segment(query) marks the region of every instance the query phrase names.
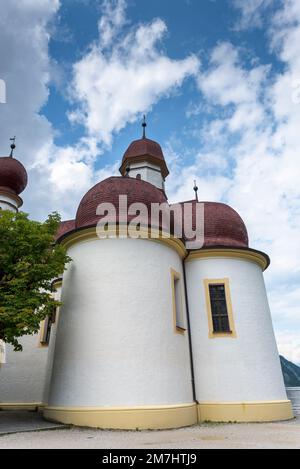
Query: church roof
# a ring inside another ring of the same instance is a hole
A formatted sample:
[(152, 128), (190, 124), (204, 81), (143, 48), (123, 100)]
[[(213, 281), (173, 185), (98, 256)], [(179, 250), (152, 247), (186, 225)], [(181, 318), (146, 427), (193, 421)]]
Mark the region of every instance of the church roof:
[[(75, 227), (80, 228), (90, 226), (96, 226), (98, 221), (103, 217), (96, 214), (97, 206), (102, 203), (111, 203), (116, 208), (117, 222), (120, 221), (121, 215), (119, 212), (119, 195), (127, 196), (127, 203), (128, 207), (134, 203), (144, 203), (148, 209), (149, 217), (151, 212), (151, 203), (162, 203), (167, 202), (165, 194), (153, 185), (145, 181), (128, 177), (110, 177), (92, 187), (84, 196), (79, 205), (76, 216)], [(136, 217), (136, 214), (132, 215), (128, 215), (128, 221)], [(151, 221), (147, 219), (143, 221), (148, 225)]]
[[(204, 241), (203, 248), (212, 247), (221, 247), (244, 248), (249, 246), (247, 230), (243, 221), (239, 214), (232, 208), (230, 206), (223, 203), (213, 202), (201, 202), (204, 206)], [(188, 202), (192, 203), (192, 228), (195, 229), (196, 225), (196, 204), (199, 203), (195, 200), (179, 203), (182, 205)], [(185, 238), (185, 242), (189, 239)]]
[(240, 215), (230, 206), (222, 203), (212, 202), (204, 202), (204, 217), (205, 221), (204, 228), (204, 246), (215, 246), (217, 245), (235, 247), (248, 247), (248, 235), (246, 227)]
[(66, 220), (61, 222), (59, 227), (57, 231), (55, 236), (55, 240), (57, 240), (63, 236), (67, 233), (75, 229), (75, 221), (74, 219), (72, 220)]
[[(148, 209), (148, 218), (143, 221), (146, 226), (151, 224), (150, 212), (151, 202), (164, 203), (168, 202), (164, 193), (151, 184), (144, 181), (132, 178), (116, 177), (110, 177), (91, 188), (83, 198), (80, 203), (77, 212), (75, 220), (68, 220), (62, 222), (56, 236), (57, 240), (73, 230), (87, 227), (96, 226), (102, 216), (96, 214), (97, 207), (101, 203), (112, 203), (116, 209), (117, 217), (117, 222), (121, 221), (119, 210), (119, 195), (126, 195), (128, 208), (132, 203), (140, 202), (144, 203)], [(249, 248), (248, 236), (246, 227), (240, 215), (232, 208), (224, 203), (210, 202), (202, 202), (204, 205), (204, 241), (203, 248), (223, 247), (228, 248)], [(192, 228), (195, 229), (196, 225), (196, 200), (190, 200), (179, 204), (192, 203)], [(127, 216), (127, 222), (136, 217), (136, 214)], [(183, 236), (183, 241), (191, 241), (192, 239)], [(179, 221), (175, 219), (175, 223)]]
[[(196, 230), (196, 214), (197, 200), (193, 200), (178, 203), (184, 207), (181, 221), (181, 215), (171, 214), (171, 227), (162, 227), (162, 220), (156, 221), (151, 220), (151, 204), (156, 203), (160, 204), (168, 202), (164, 192), (150, 183), (140, 179), (125, 177), (127, 165), (131, 162), (142, 162), (146, 160), (160, 166), (163, 176), (167, 175), (168, 171), (160, 144), (145, 137), (145, 120), (143, 124), (144, 129), (142, 138), (131, 143), (124, 154), (120, 170), (123, 177), (110, 177), (92, 187), (83, 197), (78, 207), (75, 220), (69, 220), (62, 223), (57, 235), (57, 239), (74, 230), (96, 226), (99, 220), (104, 217), (108, 220), (106, 211), (97, 215), (98, 204), (111, 203), (116, 212), (116, 216), (111, 221), (116, 223), (129, 222), (137, 216), (136, 210), (132, 215), (122, 212), (119, 206), (119, 195), (127, 196), (127, 208), (136, 203), (144, 203), (147, 208), (147, 214), (142, 222), (144, 226), (154, 226), (166, 230), (170, 228), (173, 233), (178, 221), (183, 227), (182, 241), (192, 241), (189, 236), (183, 224), (191, 221), (187, 216), (188, 210), (184, 204), (191, 203), (192, 229)], [(232, 208), (224, 203), (212, 202), (202, 202), (204, 209), (204, 241), (203, 248), (217, 247), (236, 248), (249, 248), (247, 229), (240, 215)]]
[(138, 162), (146, 159), (154, 164), (158, 165), (161, 169), (163, 177), (166, 177), (169, 173), (165, 160), (161, 146), (156, 142), (145, 137), (138, 140), (133, 141), (129, 146), (125, 152), (123, 156), (122, 163), (120, 169), (121, 174), (125, 175), (127, 163), (128, 164), (134, 161), (134, 162)]
[(18, 195), (26, 188), (28, 179), (26, 170), (22, 164), (16, 159), (12, 157), (0, 157), (0, 188)]

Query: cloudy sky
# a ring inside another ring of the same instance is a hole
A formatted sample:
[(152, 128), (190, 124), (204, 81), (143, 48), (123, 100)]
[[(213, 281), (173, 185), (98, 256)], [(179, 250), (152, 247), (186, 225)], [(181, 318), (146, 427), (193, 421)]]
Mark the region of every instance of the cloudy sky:
[(120, 160), (129, 142), (142, 134), (140, 124), (143, 113), (147, 114), (149, 137), (161, 142), (170, 170), (167, 186), (168, 197), (172, 202), (190, 199), (193, 193), (193, 180), (197, 179), (200, 199), (226, 202), (237, 210), (247, 224), (251, 247), (265, 251), (271, 256), (272, 263), (265, 275), (279, 351), (293, 361), (300, 364), (300, 56), (300, 0), (150, 0), (0, 0), (0, 78), (6, 82), (7, 102), (0, 105), (0, 155), (8, 155), (10, 136), (17, 135), (17, 156), (27, 167), (29, 174), (29, 187), (24, 193), (24, 210), (30, 213), (32, 218), (43, 219), (55, 209), (65, 218), (73, 218), (80, 199), (93, 184), (117, 172)]

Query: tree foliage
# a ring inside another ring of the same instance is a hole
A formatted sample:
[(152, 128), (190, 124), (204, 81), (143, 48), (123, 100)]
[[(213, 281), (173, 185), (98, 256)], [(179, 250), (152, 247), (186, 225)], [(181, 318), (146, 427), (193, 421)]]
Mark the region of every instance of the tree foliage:
[(14, 213), (3, 209), (0, 213), (0, 339), (13, 345), (15, 350), (23, 350), (18, 340), (21, 336), (34, 334), (39, 331), (40, 323), (45, 317), (53, 312), (53, 308), (57, 307), (60, 303), (54, 300), (51, 294), (52, 280), (62, 275), (66, 264), (71, 260), (67, 255), (64, 247), (54, 242), (54, 237), (60, 223), (60, 216), (56, 213), (51, 214), (44, 223), (29, 220), (27, 214), (22, 212)]

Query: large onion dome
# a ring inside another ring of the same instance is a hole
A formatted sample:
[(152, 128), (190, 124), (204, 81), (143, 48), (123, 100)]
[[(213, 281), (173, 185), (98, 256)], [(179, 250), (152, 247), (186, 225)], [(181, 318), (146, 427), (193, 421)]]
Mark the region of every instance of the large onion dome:
[[(149, 217), (144, 220), (145, 224), (150, 224), (151, 207), (151, 203), (167, 203), (166, 197), (162, 191), (158, 189), (153, 185), (145, 181), (127, 177), (110, 177), (92, 187), (84, 196), (79, 205), (76, 216), (75, 224), (76, 228), (92, 226), (96, 226), (98, 221), (103, 217), (95, 213), (100, 203), (110, 203), (116, 208), (116, 222), (123, 220), (124, 215), (119, 212), (119, 195), (127, 196), (127, 206), (137, 203), (143, 203), (147, 208)], [(130, 221), (137, 216), (129, 214), (126, 221)]]

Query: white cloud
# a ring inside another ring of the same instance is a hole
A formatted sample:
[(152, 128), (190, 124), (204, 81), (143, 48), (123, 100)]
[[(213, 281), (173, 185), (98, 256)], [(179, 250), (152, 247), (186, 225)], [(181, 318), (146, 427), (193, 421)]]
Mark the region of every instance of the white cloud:
[(240, 11), (240, 17), (235, 26), (236, 29), (239, 30), (245, 29), (251, 27), (261, 27), (263, 23), (265, 13), (268, 8), (275, 3), (275, 0), (232, 0), (233, 5)]
[[(43, 218), (52, 210), (59, 210), (65, 218), (73, 217), (80, 198), (94, 182), (117, 172), (118, 163), (114, 163), (95, 173), (94, 164), (102, 146), (111, 144), (113, 134), (181, 86), (185, 78), (196, 76), (199, 89), (206, 102), (199, 110), (214, 110), (201, 132), (203, 145), (191, 165), (183, 168), (171, 145), (166, 150), (171, 172), (167, 185), (171, 201), (193, 199), (192, 180), (197, 179), (200, 200), (225, 200), (239, 211), (248, 226), (252, 246), (266, 251), (271, 254), (272, 264), (266, 275), (280, 348), (287, 357), (293, 360), (292, 352), (298, 357), (299, 343), (299, 324), (297, 308), (299, 297), (298, 283), (300, 268), (300, 168), (299, 159), (300, 137), (299, 133), (300, 111), (297, 88), (300, 77), (300, 62), (298, 50), (300, 39), (300, 1), (286, 0), (282, 8), (270, 19), (271, 26), (268, 31), (271, 46), (284, 65), (283, 71), (272, 70), (268, 64), (249, 64), (242, 60), (243, 52), (228, 43), (219, 44), (214, 48), (208, 68), (200, 73), (198, 59), (192, 55), (179, 60), (171, 59), (158, 47), (166, 32), (166, 25), (161, 19), (131, 27), (126, 22), (124, 1), (105, 2), (103, 14), (99, 21), (99, 36), (84, 56), (74, 66), (72, 96), (75, 110), (69, 117), (84, 127), (86, 136), (73, 145), (61, 147), (54, 144), (55, 129), (40, 112), (48, 98), (52, 64), (48, 53), (49, 24), (59, 12), (59, 0), (12, 0), (1, 3), (0, 30), (1, 77), (7, 84), (7, 104), (1, 105), (0, 154), (7, 154), (10, 136), (17, 134), (17, 155), (29, 169), (29, 186), (24, 196), (26, 209), (36, 218)], [(272, 3), (256, 0), (252, 2), (234, 2), (243, 6), (243, 27), (260, 24), (261, 12)], [(190, 115), (198, 114), (196, 102)]]
[(192, 155), (187, 153), (186, 148), (182, 147), (176, 151), (173, 148), (179, 144), (171, 139), (164, 148), (164, 155), (166, 159), (170, 173), (166, 181), (166, 191), (170, 203), (175, 203), (179, 201), (185, 201), (193, 199), (195, 195), (193, 190), (194, 180), (196, 180), (199, 191), (199, 200), (219, 201), (227, 190), (231, 183), (230, 179), (222, 174), (226, 170), (228, 163), (218, 151), (202, 152), (198, 152), (191, 166), (183, 166), (183, 162)]
[(1, 107), (0, 145), (2, 154), (6, 154), (10, 135), (15, 133), (22, 148), (28, 152), (30, 146), (33, 153), (39, 145), (51, 130), (51, 126), (47, 120), (39, 115), (39, 110), (46, 102), (48, 98), (49, 68), (50, 61), (47, 52), (49, 38), (47, 32), (46, 26), (58, 10), (59, 4), (58, 0), (50, 0), (31, 2), (12, 0), (8, 2), (2, 2), (0, 20), (0, 48), (1, 78), (5, 80), (7, 89), (7, 104)]
[[(300, 244), (300, 168), (299, 159), (300, 137), (299, 131), (300, 107), (296, 87), (300, 76), (299, 44), (300, 40), (300, 5), (298, 1), (290, 0), (269, 19), (271, 25), (268, 31), (270, 46), (284, 65), (283, 71), (278, 71), (267, 64), (259, 65), (256, 60), (243, 61), (244, 51), (228, 43), (220, 43), (212, 50), (209, 66), (198, 75), (198, 87), (206, 103), (200, 108), (210, 112), (207, 122), (198, 133), (203, 148), (189, 168), (184, 168), (183, 174), (190, 179), (175, 190), (171, 197), (192, 198), (192, 179), (197, 178), (200, 199), (222, 200), (230, 204), (241, 214), (248, 228), (251, 246), (267, 252), (271, 258), (271, 266), (265, 274), (268, 288), (271, 293), (271, 306), (280, 349), (288, 358), (299, 360), (300, 336), (299, 310)], [(244, 27), (254, 25), (246, 24), (246, 19), (255, 18), (272, 2), (234, 2), (243, 6)], [(219, 169), (210, 170), (216, 177), (206, 177), (202, 159), (206, 165), (209, 154)], [(215, 155), (227, 163), (222, 166)], [(292, 334), (294, 338), (288, 347), (288, 339)]]
[(227, 106), (231, 105), (235, 106), (235, 111), (226, 122), (230, 131), (235, 132), (240, 130), (246, 126), (250, 127), (259, 125), (265, 117), (263, 107), (259, 100), (260, 93), (267, 76), (269, 70), (269, 66), (258, 66), (248, 70), (244, 68), (240, 62), (240, 58), (239, 51), (229, 43), (220, 43), (213, 51), (211, 56), (210, 67), (198, 76), (198, 84), (199, 88), (208, 100), (214, 105)]
[[(71, 121), (82, 124), (85, 128), (88, 134), (107, 145), (111, 144), (113, 133), (121, 130), (127, 123), (135, 121), (140, 114), (148, 110), (163, 97), (169, 96), (172, 91), (181, 86), (185, 78), (195, 75), (198, 71), (199, 63), (198, 59), (192, 55), (181, 60), (173, 60), (159, 50), (158, 43), (162, 40), (167, 29), (165, 23), (160, 19), (156, 19), (151, 22), (131, 29), (118, 40), (115, 40), (108, 53), (103, 48), (103, 34), (97, 43), (93, 44), (90, 51), (78, 62), (74, 66), (74, 79), (72, 85), (72, 97), (78, 107), (68, 115)], [(104, 43), (108, 44), (111, 38), (107, 38)], [(106, 24), (108, 20), (103, 20), (104, 16), (101, 23)]]
[[(226, 160), (233, 158), (233, 174), (228, 174), (228, 183), (222, 195), (223, 199), (227, 200), (240, 211), (248, 226), (252, 246), (269, 251), (272, 257), (273, 265), (267, 276), (269, 281), (276, 279), (283, 275), (299, 275), (300, 246), (298, 241), (300, 226), (300, 213), (299, 209), (300, 191), (299, 187), (300, 167), (298, 163), (299, 135), (297, 123), (300, 117), (300, 106), (292, 103), (291, 87), (287, 86), (292, 67), (295, 76), (295, 62), (286, 62), (287, 68), (284, 74), (274, 74), (269, 78), (270, 66), (245, 66), (242, 61), (238, 49), (226, 43), (217, 46), (212, 53), (210, 68), (198, 76), (199, 88), (208, 102), (216, 106), (213, 111), (218, 114), (218, 107), (227, 108), (226, 116), (213, 119), (207, 126), (209, 138), (214, 135), (212, 146)], [(281, 50), (285, 51), (289, 46), (288, 34)]]
[(126, 4), (125, 0), (116, 0), (112, 1), (108, 0), (105, 0), (102, 5), (103, 13), (98, 23), (99, 37), (99, 42), (103, 49), (111, 45), (113, 40), (117, 35), (126, 22), (126, 18), (125, 14)]
[(278, 347), (279, 353), (289, 360), (296, 364), (300, 365), (300, 348), (299, 333), (295, 332), (294, 333), (289, 329), (276, 332), (276, 336)]
[[(6, 155), (9, 150), (9, 137), (17, 134), (17, 146), (16, 157), (23, 161), (29, 173), (29, 184), (24, 196), (24, 209), (36, 218), (44, 218), (51, 210), (58, 210), (64, 218), (73, 217), (81, 197), (96, 182), (98, 177), (109, 172), (107, 167), (99, 173), (94, 171), (95, 160), (101, 155), (103, 146), (111, 143), (112, 133), (117, 131), (149, 109), (160, 99), (169, 95), (172, 91), (180, 86), (185, 78), (196, 73), (198, 68), (198, 60), (193, 56), (178, 60), (173, 60), (159, 50), (158, 44), (163, 38), (167, 28), (164, 22), (160, 19), (123, 30), (127, 22), (125, 15), (126, 1), (120, 0), (102, 2), (102, 14), (98, 22), (99, 36), (79, 62), (74, 65), (72, 105), (76, 104), (76, 109), (70, 116), (72, 120), (82, 124), (85, 134), (76, 144), (60, 147), (54, 143), (57, 130), (41, 113), (42, 107), (47, 103), (53, 66), (48, 49), (51, 31), (55, 31), (54, 24), (60, 8), (60, 0), (12, 0), (1, 4), (0, 29), (0, 46), (1, 68), (5, 73), (0, 78), (5, 80), (7, 85), (7, 105), (1, 105), (0, 154)], [(115, 162), (109, 168), (115, 173)]]
[(243, 103), (252, 102), (256, 100), (262, 80), (266, 72), (266, 67), (256, 67), (249, 72), (243, 69), (240, 65), (240, 58), (238, 50), (230, 43), (222, 42), (212, 52), (210, 60), (210, 66), (207, 71), (198, 75), (198, 83), (200, 90), (204, 93), (206, 97), (212, 100), (215, 104), (219, 104), (225, 106), (231, 104), (239, 105)]
[[(1, 2), (0, 29), (0, 61), (1, 77), (6, 81), (7, 89), (7, 103), (0, 107), (1, 124), (0, 129), (0, 155), (7, 155), (9, 151), (9, 137), (17, 135), (17, 148), (15, 154), (29, 170), (29, 188), (24, 195), (26, 202), (24, 209), (31, 211), (33, 216), (38, 214), (42, 217), (46, 216), (51, 204), (48, 199), (51, 198), (51, 190), (48, 183), (46, 169), (41, 173), (29, 169), (35, 162), (37, 153), (43, 145), (49, 145), (53, 140), (53, 129), (51, 124), (45, 117), (40, 114), (40, 110), (48, 101), (51, 62), (48, 53), (48, 47), (49, 39), (48, 26), (59, 10), (59, 0), (27, 1), (12, 0), (8, 2)], [(47, 195), (40, 183), (42, 178), (47, 187)]]
[(52, 66), (48, 50), (50, 35), (50, 25), (55, 19), (60, 7), (59, 0), (13, 0), (1, 3), (0, 28), (0, 40), (1, 74), (7, 85), (7, 103), (0, 107), (1, 118), (0, 135), (0, 155), (7, 155), (9, 151), (9, 137), (17, 135), (17, 147), (15, 156), (21, 160), (29, 172), (28, 188), (24, 194), (24, 209), (34, 218), (44, 219), (50, 211), (59, 210), (64, 218), (73, 214), (82, 195), (93, 184), (92, 162), (96, 155), (95, 147), (92, 140), (87, 141), (83, 139), (72, 147), (58, 147), (53, 143), (56, 131), (48, 120), (41, 114), (41, 110), (48, 100)]

